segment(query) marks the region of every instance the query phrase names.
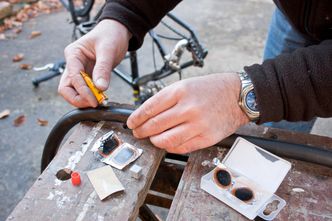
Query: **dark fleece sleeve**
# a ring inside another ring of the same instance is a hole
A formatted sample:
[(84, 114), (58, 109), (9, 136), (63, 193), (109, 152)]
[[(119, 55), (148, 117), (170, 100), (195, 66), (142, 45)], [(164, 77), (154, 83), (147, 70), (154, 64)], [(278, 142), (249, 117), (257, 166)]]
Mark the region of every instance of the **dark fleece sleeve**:
[(290, 54), (282, 54), (274, 59), (265, 61), (262, 65), (256, 64), (245, 68), (245, 70), (251, 78), (253, 83), (256, 96), (261, 115), (258, 123), (273, 121), (279, 121), (283, 119), (290, 121), (306, 121), (311, 119), (316, 116), (319, 117), (332, 117), (332, 40), (326, 40), (320, 44), (304, 48), (301, 48)]
[(178, 4), (182, 0), (107, 0), (106, 4), (101, 15), (100, 20), (107, 19), (113, 19), (118, 21), (127, 27), (133, 36), (129, 43), (129, 50), (136, 50), (142, 45), (145, 34), (151, 29), (157, 25), (164, 16)]

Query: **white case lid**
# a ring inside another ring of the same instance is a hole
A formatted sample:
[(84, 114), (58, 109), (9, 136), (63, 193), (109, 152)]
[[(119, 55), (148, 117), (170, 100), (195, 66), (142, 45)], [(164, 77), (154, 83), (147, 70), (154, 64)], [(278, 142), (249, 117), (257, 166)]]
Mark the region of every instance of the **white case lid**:
[(225, 157), (222, 162), (226, 166), (250, 179), (269, 192), (274, 193), (278, 188), (291, 167), (291, 163), (273, 154), (268, 152), (261, 148), (251, 143), (244, 139), (239, 137), (234, 143), (231, 149)]

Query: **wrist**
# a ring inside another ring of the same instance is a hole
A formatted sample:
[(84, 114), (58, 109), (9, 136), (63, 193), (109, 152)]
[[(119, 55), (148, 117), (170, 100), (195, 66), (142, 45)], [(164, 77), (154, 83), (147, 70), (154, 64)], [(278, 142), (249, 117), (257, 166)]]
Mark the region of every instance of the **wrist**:
[(106, 27), (104, 26), (111, 27), (111, 28), (113, 32), (114, 28), (119, 32), (121, 33), (121, 37), (123, 37), (128, 43), (131, 38), (132, 38), (132, 34), (125, 25), (124, 25), (116, 20), (112, 19), (103, 19), (98, 23), (97, 28), (99, 26)]
[(221, 93), (225, 93), (225, 91), (228, 92), (224, 99), (227, 99), (230, 113), (232, 113), (232, 117), (234, 120), (234, 126), (237, 128), (246, 124), (250, 122), (249, 118), (243, 111), (240, 107), (239, 102), (238, 104), (239, 99), (239, 95), (241, 91), (241, 81), (239, 75), (236, 73), (223, 73), (219, 75), (224, 82), (220, 82), (219, 85), (227, 86), (226, 90), (222, 90)]
[(237, 126), (242, 126), (250, 122), (251, 121), (247, 114), (245, 113), (239, 104), (239, 95), (241, 94), (242, 84), (240, 76), (239, 77), (238, 73), (233, 73), (234, 79), (234, 96), (236, 96), (235, 112), (237, 117), (239, 120), (239, 125)]

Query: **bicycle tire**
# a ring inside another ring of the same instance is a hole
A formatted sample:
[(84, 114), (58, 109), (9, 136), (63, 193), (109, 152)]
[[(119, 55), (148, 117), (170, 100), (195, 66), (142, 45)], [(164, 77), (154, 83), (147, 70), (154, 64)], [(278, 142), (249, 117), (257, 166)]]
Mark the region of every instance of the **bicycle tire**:
[[(84, 109), (75, 109), (69, 112), (58, 121), (52, 129), (45, 143), (42, 155), (41, 164), (41, 171), (42, 173), (57, 153), (63, 139), (70, 129), (78, 123), (86, 121), (110, 121), (114, 122), (125, 123), (134, 110), (133, 106), (130, 106), (123, 104), (112, 103), (109, 107), (100, 107), (97, 109), (92, 108)], [(239, 136), (281, 157), (291, 158), (297, 160), (313, 163), (329, 167), (332, 167), (332, 151), (321, 147), (314, 146), (298, 143), (294, 143), (286, 141), (265, 138), (246, 135), (240, 135), (235, 133), (220, 141), (216, 146), (231, 147), (236, 139)]]
[[(83, 0), (83, 7), (75, 8), (75, 15), (79, 17), (84, 17), (88, 16), (94, 4), (94, 0)], [(60, 0), (60, 1), (65, 8), (69, 11), (70, 11), (69, 0)]]

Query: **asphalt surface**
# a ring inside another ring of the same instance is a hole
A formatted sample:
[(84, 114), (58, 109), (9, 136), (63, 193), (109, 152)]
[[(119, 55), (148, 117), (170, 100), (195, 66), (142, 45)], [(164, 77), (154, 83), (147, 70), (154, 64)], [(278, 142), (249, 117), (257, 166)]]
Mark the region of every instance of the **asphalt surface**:
[[(23, 30), (15, 40), (0, 40), (0, 111), (8, 109), (12, 110), (10, 116), (0, 120), (0, 220), (4, 220), (34, 182), (40, 173), (40, 159), (45, 140), (52, 127), (61, 116), (73, 108), (62, 99), (57, 93), (59, 77), (41, 84), (38, 88), (34, 88), (30, 81), (41, 74), (32, 70), (26, 71), (20, 70), (19, 64), (26, 63), (36, 66), (40, 66), (63, 59), (63, 49), (71, 40), (72, 26), (69, 22), (69, 13), (62, 11), (46, 15), (42, 15), (25, 23)], [(175, 14), (182, 18), (195, 27), (204, 45), (210, 50), (203, 69), (191, 68), (184, 72), (183, 78), (218, 72), (236, 71), (241, 70), (244, 65), (249, 65), (261, 61), (267, 27), (274, 7), (272, 1), (262, 0), (212, 0), (200, 1), (188, 0), (181, 3), (175, 10)], [(113, 76), (110, 90), (108, 92), (112, 101), (131, 103), (131, 89), (118, 78)], [(151, 55), (151, 42), (147, 40), (143, 48), (139, 53), (140, 70), (144, 73), (153, 70)], [(14, 127), (13, 122), (16, 117), (23, 114), (26, 116), (26, 122), (19, 127)], [(17, 64), (12, 62), (12, 57), (19, 53), (24, 53), (25, 59)], [(35, 30), (41, 31), (42, 35), (34, 39), (29, 39), (30, 32)], [(39, 126), (37, 122), (38, 117), (49, 121), (47, 126)], [(174, 76), (166, 81), (173, 81), (178, 78)]]

